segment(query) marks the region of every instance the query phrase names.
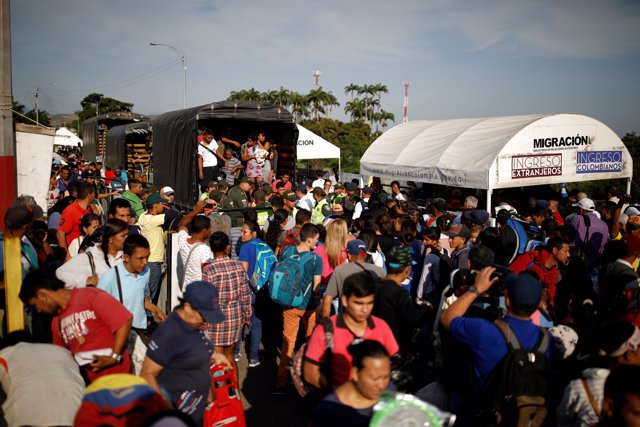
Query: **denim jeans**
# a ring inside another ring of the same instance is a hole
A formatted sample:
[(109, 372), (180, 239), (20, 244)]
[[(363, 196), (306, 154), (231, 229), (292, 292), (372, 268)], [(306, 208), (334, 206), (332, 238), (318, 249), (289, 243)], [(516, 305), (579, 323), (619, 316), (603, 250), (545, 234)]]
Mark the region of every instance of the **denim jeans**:
[(162, 262), (149, 262), (148, 266), (150, 270), (149, 275), (149, 282), (147, 287), (148, 295), (147, 295), (154, 304), (157, 304), (158, 298), (158, 293), (162, 277)]
[[(256, 296), (253, 292), (251, 295), (252, 311), (250, 332), (247, 353), (249, 361), (259, 361), (259, 350), (262, 338), (262, 322), (255, 312), (255, 304)], [(243, 336), (236, 344), (234, 350), (234, 354), (238, 354), (240, 351), (240, 347)]]

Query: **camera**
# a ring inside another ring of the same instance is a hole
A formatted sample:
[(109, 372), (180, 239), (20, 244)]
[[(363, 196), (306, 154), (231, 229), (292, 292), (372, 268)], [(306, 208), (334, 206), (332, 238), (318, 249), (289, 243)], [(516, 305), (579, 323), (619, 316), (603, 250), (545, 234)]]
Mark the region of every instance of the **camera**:
[[(496, 270), (491, 274), (490, 279), (498, 278), (498, 281), (492, 285), (486, 293), (491, 297), (498, 298), (504, 294), (504, 288), (503, 279), (508, 274), (513, 273), (513, 271), (507, 267), (499, 265), (493, 266)], [(454, 292), (464, 286), (468, 288), (474, 285), (478, 271), (467, 269), (460, 269), (453, 275), (452, 282), (452, 287)]]

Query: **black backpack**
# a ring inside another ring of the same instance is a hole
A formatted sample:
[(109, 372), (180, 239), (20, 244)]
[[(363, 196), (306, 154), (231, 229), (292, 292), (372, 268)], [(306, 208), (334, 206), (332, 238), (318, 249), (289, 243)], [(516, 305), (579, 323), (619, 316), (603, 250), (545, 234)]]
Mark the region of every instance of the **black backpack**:
[(494, 322), (506, 341), (509, 351), (489, 376), (482, 394), (484, 401), (480, 408), (478, 425), (495, 426), (525, 426), (536, 427), (542, 425), (547, 413), (545, 398), (550, 370), (549, 360), (546, 355), (549, 344), (549, 336), (546, 329), (541, 328), (541, 335), (535, 347), (530, 350), (522, 348), (516, 335), (505, 321), (498, 320)]

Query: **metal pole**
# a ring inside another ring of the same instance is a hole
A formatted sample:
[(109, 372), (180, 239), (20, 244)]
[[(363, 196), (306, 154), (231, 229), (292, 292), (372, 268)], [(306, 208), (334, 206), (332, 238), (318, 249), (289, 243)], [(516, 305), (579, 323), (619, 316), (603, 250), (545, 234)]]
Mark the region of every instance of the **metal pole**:
[[(0, 194), (0, 218), (4, 218), (5, 213), (14, 201), (17, 192), (16, 167), (16, 150), (13, 117), (11, 110), (13, 106), (12, 85), (11, 40), (11, 25), (10, 0), (0, 0), (0, 108), (0, 188), (4, 189)], [(0, 221), (0, 230), (4, 230), (4, 221)]]
[(162, 46), (167, 47), (173, 50), (180, 59), (182, 64), (183, 70), (183, 108), (186, 108), (186, 103), (187, 81), (186, 54), (181, 50), (171, 45), (160, 43), (151, 42), (150, 45), (155, 47), (156, 46)]
[(34, 93), (35, 106), (36, 120), (36, 125), (39, 125), (39, 111), (38, 98), (39, 88), (36, 88), (35, 92)]

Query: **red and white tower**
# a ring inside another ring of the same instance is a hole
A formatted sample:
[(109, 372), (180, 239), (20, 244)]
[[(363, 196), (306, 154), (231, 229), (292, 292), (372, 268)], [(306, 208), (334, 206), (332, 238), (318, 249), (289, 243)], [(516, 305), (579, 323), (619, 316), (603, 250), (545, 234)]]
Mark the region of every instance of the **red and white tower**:
[(403, 83), (404, 87), (404, 91), (403, 112), (403, 123), (407, 123), (408, 121), (408, 109), (409, 103), (408, 92), (410, 83), (408, 81), (404, 81)]
[(318, 89), (320, 86), (320, 76), (322, 75), (321, 71), (317, 70), (313, 73), (313, 75), (315, 79), (315, 89)]

